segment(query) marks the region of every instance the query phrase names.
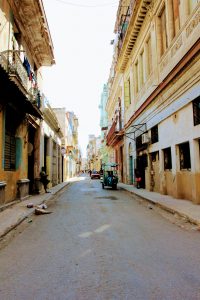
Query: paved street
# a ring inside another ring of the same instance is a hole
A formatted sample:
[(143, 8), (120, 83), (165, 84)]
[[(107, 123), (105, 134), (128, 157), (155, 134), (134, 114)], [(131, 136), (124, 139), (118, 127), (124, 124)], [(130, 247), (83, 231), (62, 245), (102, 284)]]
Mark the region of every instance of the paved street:
[(91, 180), (87, 177), (81, 177), (60, 193), (59, 197), (48, 209), (54, 212), (48, 215), (36, 216), (26, 229), (16, 236), (8, 245), (0, 251), (0, 300), (36, 300), (61, 300), (65, 299), (74, 300), (107, 300), (118, 299), (123, 300), (144, 299), (200, 299), (200, 240), (198, 231), (186, 230), (173, 224), (156, 212), (142, 205), (126, 192), (121, 190), (114, 191), (106, 189), (102, 190), (99, 180)]

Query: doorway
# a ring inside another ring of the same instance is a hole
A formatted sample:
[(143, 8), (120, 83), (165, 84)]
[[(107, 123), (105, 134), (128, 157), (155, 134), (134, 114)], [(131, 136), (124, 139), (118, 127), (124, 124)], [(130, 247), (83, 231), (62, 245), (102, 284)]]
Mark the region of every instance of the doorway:
[(123, 171), (123, 146), (121, 146), (120, 149), (120, 168), (121, 178), (121, 182), (125, 182), (123, 180), (123, 174), (124, 176)]
[(145, 178), (145, 170), (148, 164), (147, 161), (147, 154), (143, 154), (143, 155), (137, 157), (137, 169), (139, 170), (141, 178), (140, 187), (145, 189), (146, 185)]
[(131, 156), (129, 156), (129, 182), (132, 186), (133, 182), (133, 157)]
[(30, 180), (29, 185), (29, 194), (33, 194), (34, 190), (34, 171), (35, 153), (35, 146), (34, 148), (35, 142), (35, 133), (36, 131), (34, 127), (29, 124), (28, 127), (28, 179)]

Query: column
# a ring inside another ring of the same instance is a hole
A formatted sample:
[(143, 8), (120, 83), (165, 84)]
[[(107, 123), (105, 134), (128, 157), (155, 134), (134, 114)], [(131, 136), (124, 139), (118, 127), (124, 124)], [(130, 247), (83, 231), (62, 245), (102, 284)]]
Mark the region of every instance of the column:
[(175, 35), (174, 21), (173, 8), (173, 0), (166, 0), (166, 22), (167, 24), (166, 23), (167, 32), (168, 44), (169, 46), (171, 42)]
[(190, 12), (189, 1), (191, 0), (183, 0), (185, 1), (181, 1), (180, 6), (180, 26), (181, 26), (185, 23), (189, 16)]
[(191, 167), (192, 185), (191, 187), (192, 191), (192, 201), (197, 204), (199, 204), (200, 202), (200, 189), (199, 185), (200, 173), (200, 145), (198, 140), (190, 140), (190, 149)]

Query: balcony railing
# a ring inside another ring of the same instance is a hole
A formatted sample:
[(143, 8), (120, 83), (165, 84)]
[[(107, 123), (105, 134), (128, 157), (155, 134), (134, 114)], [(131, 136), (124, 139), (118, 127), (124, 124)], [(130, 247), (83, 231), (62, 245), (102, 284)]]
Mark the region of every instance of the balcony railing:
[(118, 36), (119, 40), (118, 45), (118, 55), (120, 51), (123, 44), (123, 43), (126, 33), (129, 23), (131, 17), (136, 1), (137, 0), (130, 0), (130, 3), (127, 9), (126, 13), (121, 15), (120, 26), (119, 30), (118, 31)]
[(29, 79), (27, 72), (23, 64), (19, 54), (19, 51), (8, 50), (0, 53), (0, 64), (9, 75), (12, 79), (13, 76), (17, 81), (23, 88), (30, 101), (39, 106), (39, 91), (37, 87), (37, 83), (35, 79), (33, 84), (33, 81)]
[(117, 128), (116, 127), (116, 122), (114, 121), (108, 133), (107, 138), (107, 142), (109, 142), (112, 138), (114, 134), (118, 132)]
[(124, 130), (123, 130), (121, 122), (117, 121), (119, 122), (114, 121), (108, 133), (106, 138), (107, 144), (108, 145), (114, 145), (122, 138), (124, 134)]

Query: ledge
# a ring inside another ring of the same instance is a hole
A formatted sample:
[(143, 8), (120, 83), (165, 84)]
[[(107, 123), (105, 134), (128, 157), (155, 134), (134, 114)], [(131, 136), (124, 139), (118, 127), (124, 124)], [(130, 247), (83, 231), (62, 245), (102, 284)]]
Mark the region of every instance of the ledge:
[(19, 179), (17, 182), (17, 184), (29, 183), (31, 181), (28, 179)]

